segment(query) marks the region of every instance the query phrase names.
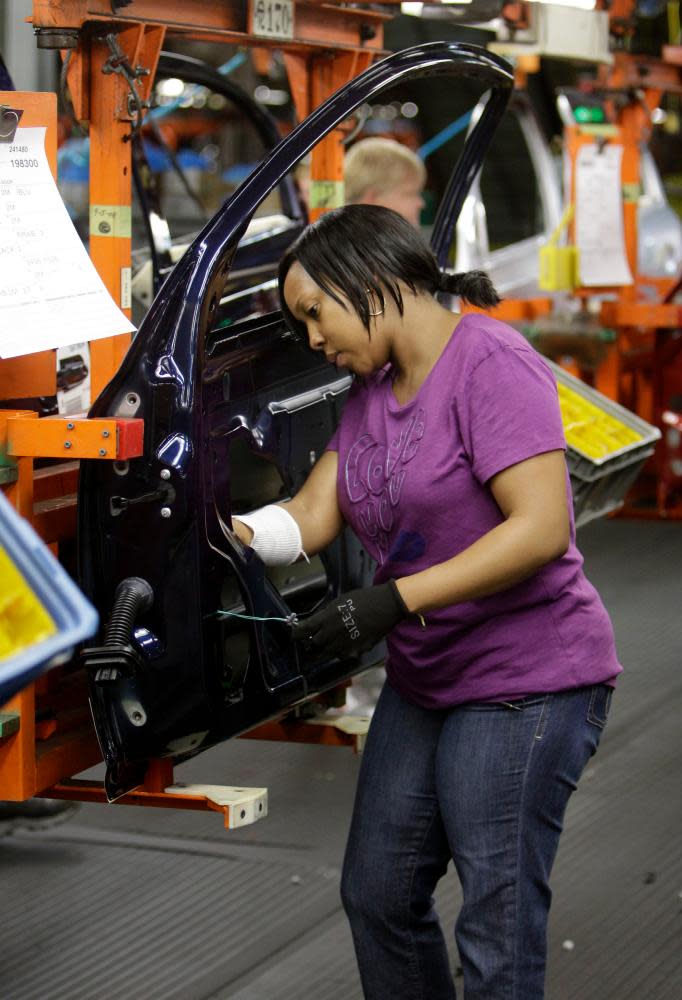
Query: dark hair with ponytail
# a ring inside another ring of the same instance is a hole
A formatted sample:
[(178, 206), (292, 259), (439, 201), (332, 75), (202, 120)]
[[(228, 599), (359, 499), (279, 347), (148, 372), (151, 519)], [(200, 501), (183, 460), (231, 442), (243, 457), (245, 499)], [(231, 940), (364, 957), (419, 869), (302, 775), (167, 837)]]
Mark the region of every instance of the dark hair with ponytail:
[(458, 296), (472, 305), (482, 308), (491, 308), (497, 305), (501, 300), (494, 287), (488, 275), (484, 271), (474, 270), (474, 271), (451, 274), (445, 272), (441, 274), (438, 290), (450, 294)]
[(382, 309), (385, 305), (385, 291), (393, 298), (401, 315), (404, 310), (399, 281), (414, 293), (425, 292), (435, 295), (439, 291), (459, 296), (471, 305), (487, 308), (497, 305), (500, 299), (487, 275), (480, 271), (456, 274), (442, 274), (432, 252), (414, 226), (397, 213), (382, 206), (352, 204), (329, 212), (306, 228), (281, 259), (278, 273), (279, 291), (283, 314), (293, 332), (305, 338), (305, 324), (297, 321), (287, 306), (283, 292), (285, 280), (293, 263), (298, 261), (315, 283), (345, 308), (342, 295), (351, 303), (369, 333), (372, 302), (379, 302)]

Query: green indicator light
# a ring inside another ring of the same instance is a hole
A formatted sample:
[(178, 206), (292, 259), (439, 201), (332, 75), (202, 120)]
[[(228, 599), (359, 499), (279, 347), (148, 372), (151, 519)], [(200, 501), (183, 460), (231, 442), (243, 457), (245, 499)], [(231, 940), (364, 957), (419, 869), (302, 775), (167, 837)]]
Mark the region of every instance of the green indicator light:
[(604, 123), (605, 119), (604, 109), (600, 107), (577, 106), (574, 113), (577, 123)]

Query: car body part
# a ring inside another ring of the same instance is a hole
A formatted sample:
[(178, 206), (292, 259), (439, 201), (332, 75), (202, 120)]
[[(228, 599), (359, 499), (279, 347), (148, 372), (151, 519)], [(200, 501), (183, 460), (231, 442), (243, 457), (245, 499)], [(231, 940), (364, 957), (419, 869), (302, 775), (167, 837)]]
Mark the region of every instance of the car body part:
[[(288, 625), (291, 615), (311, 612), (342, 591), (371, 583), (373, 565), (349, 531), (312, 560), (268, 571), (252, 549), (243, 546), (231, 528), (231, 515), (293, 496), (330, 439), (352, 380), (294, 339), (277, 308), (275, 275), (263, 280), (257, 241), (244, 234), (259, 205), (316, 143), (387, 88), (425, 76), (455, 86), (458, 79), (476, 80), (489, 97), (477, 124), (469, 136), (443, 196), (432, 234), (432, 246), (441, 266), (447, 265), (455, 221), (508, 101), (514, 81), (507, 63), (473, 45), (437, 42), (401, 51), (375, 64), (323, 103), (266, 157), (192, 243), (163, 284), (121, 366), (92, 408), (91, 416), (114, 415), (144, 418), (144, 456), (123, 464), (82, 462), (78, 505), (79, 583), (107, 619), (120, 580), (141, 575), (154, 590), (154, 605), (138, 619), (131, 643), (142, 665), (103, 685), (91, 671), (90, 693), (94, 719), (107, 767), (107, 794), (114, 799), (140, 782), (148, 759), (165, 755), (179, 761), (271, 718), (350, 676), (370, 660), (325, 658), (311, 666), (302, 661)], [(234, 263), (252, 266), (259, 282), (224, 294)], [(293, 218), (278, 232), (282, 251), (301, 230), (302, 220)], [(129, 503), (114, 507), (113, 498), (124, 495)]]

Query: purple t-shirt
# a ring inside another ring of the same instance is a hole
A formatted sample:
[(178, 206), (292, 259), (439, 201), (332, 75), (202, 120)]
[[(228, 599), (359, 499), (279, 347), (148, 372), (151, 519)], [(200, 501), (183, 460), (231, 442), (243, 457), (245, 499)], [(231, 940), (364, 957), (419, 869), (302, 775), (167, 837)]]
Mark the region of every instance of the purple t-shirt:
[[(374, 583), (407, 576), (453, 557), (504, 520), (487, 484), (496, 473), (529, 457), (565, 447), (555, 379), (541, 357), (512, 327), (480, 314), (465, 314), (416, 396), (403, 406), (394, 397), (390, 366), (353, 383), (339, 427), (327, 448), (338, 452), (338, 496), (342, 513), (378, 565)], [(565, 555), (540, 569), (528, 579), (502, 592), (425, 613), (425, 630), (414, 615), (400, 623), (387, 637), (387, 677), (392, 686), (409, 701), (427, 708), (441, 708), (470, 701), (505, 700), (612, 680), (622, 669), (618, 663), (611, 623), (596, 591), (584, 576), (571, 507), (570, 545)], [(569, 470), (565, 477), (570, 501)]]

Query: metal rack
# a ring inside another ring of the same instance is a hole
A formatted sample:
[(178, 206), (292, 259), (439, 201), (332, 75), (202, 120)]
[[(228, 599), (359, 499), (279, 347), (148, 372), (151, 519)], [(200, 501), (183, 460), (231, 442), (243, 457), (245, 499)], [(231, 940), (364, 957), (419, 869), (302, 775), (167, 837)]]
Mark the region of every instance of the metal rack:
[[(139, 0), (133, 5), (102, 0), (34, 0), (32, 23), (39, 48), (60, 50), (76, 119), (88, 126), (90, 139), (90, 257), (114, 300), (128, 315), (131, 260), (131, 132), (144, 118), (163, 41), (171, 36), (244, 45), (259, 53), (276, 47), (283, 55), (298, 116), (303, 118), (335, 90), (368, 67), (383, 50), (383, 23), (390, 14), (295, 0), (288, 5), (292, 18), (269, 19), (263, 16), (266, 5), (255, 2), (216, 4), (201, 0)], [(76, 530), (76, 495), (79, 459), (124, 460), (142, 454), (143, 420), (94, 420), (74, 417), (37, 419), (36, 413), (5, 410), (0, 411), (0, 449), (6, 456), (0, 469), (8, 498), (52, 549), (74, 538)], [(22, 800), (37, 794), (105, 802), (102, 783), (71, 779), (102, 759), (89, 714), (86, 686), (81, 672), (62, 675), (59, 668), (26, 687), (3, 708), (0, 736), (0, 799)], [(255, 821), (267, 813), (266, 789), (222, 790), (174, 786), (171, 761), (152, 761), (142, 787), (121, 799), (121, 803), (222, 810), (227, 827)], [(247, 734), (252, 738), (299, 740), (359, 748), (369, 720), (354, 723), (317, 717), (309, 724), (304, 719), (274, 721)], [(336, 132), (317, 145), (312, 162), (313, 217), (338, 203), (344, 153)], [(54, 393), (54, 359), (51, 351), (0, 364), (0, 374), (14, 397)], [(131, 340), (128, 334), (91, 342), (92, 392), (97, 395), (117, 370)], [(46, 151), (56, 175), (56, 95), (10, 94), (24, 109), (24, 124), (48, 124)], [(50, 457), (69, 460), (35, 472), (33, 459)], [(96, 223), (104, 212), (109, 225), (101, 228)]]

